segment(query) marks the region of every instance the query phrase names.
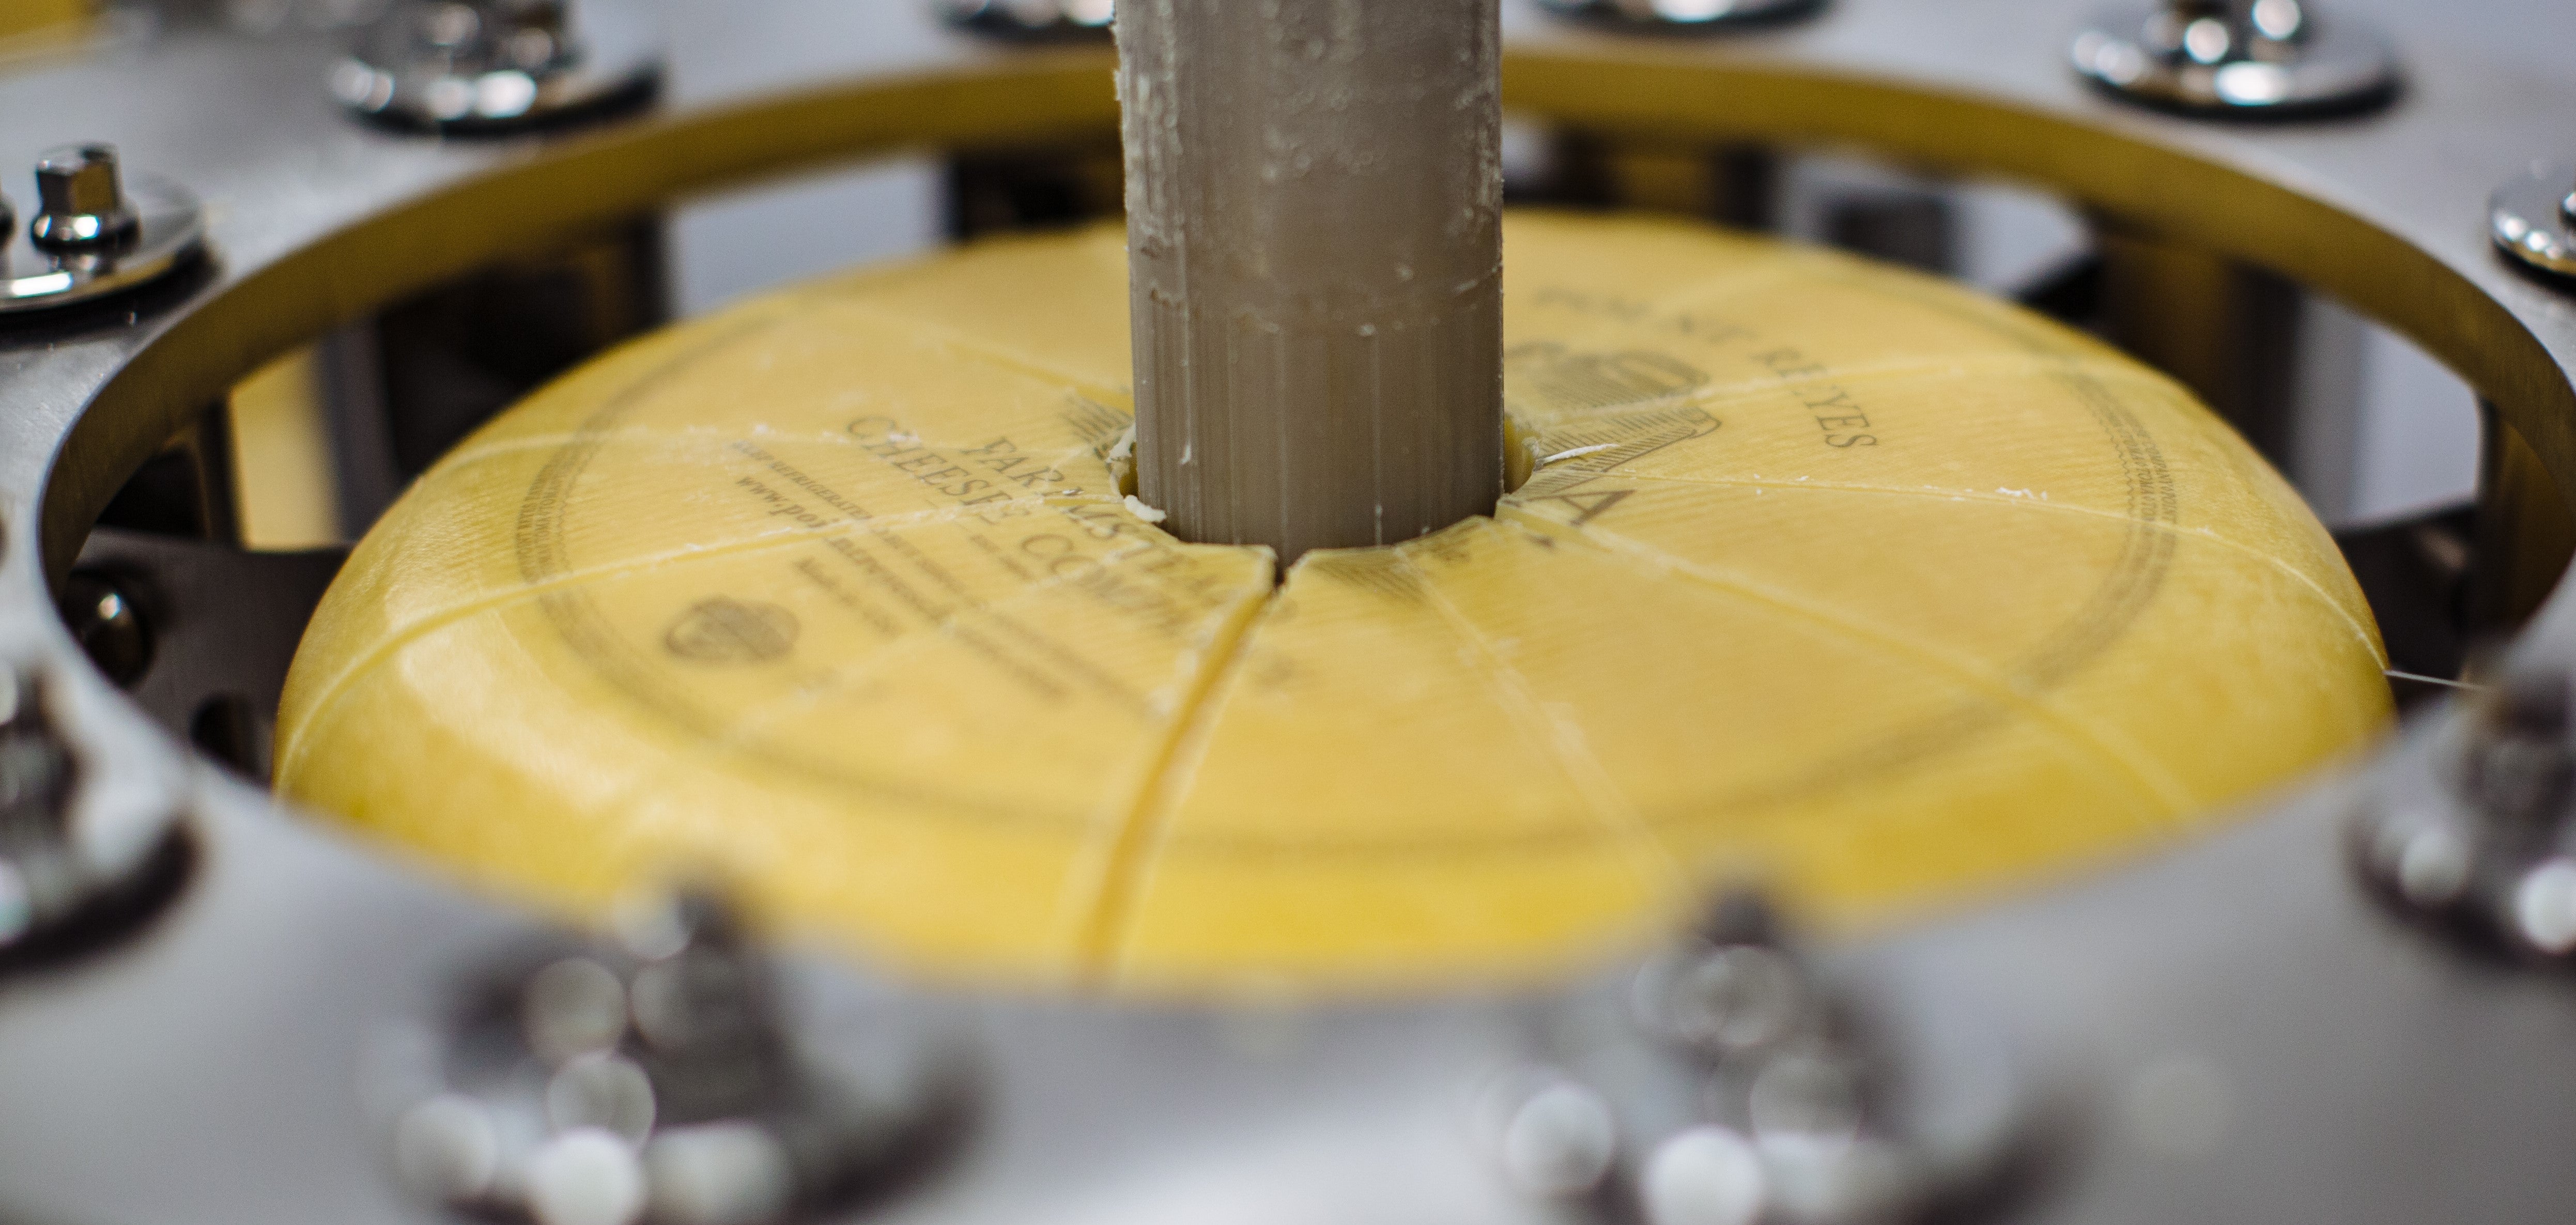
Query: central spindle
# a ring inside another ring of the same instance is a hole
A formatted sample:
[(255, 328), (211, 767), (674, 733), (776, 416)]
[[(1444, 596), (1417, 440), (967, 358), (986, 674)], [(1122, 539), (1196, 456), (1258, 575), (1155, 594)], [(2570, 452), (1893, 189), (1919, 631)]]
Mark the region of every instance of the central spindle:
[(1188, 541), (1270, 545), (1287, 564), (1310, 549), (1395, 544), (1492, 510), (1502, 488), (1499, 22), (1498, 0), (1121, 0), (1117, 17), (1126, 151), (1140, 497), (1169, 515), (1167, 526)]

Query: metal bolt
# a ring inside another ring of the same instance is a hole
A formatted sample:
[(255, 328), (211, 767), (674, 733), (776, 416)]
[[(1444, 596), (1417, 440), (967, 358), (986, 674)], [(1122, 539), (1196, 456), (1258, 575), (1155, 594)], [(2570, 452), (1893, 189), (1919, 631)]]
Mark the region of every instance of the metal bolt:
[(2233, 59), (2258, 58), (2265, 56), (2264, 44), (2287, 44), (2303, 38), (2309, 31), (2309, 18), (2298, 0), (2167, 0), (2161, 18), (2150, 25), (2160, 36), (2156, 41), (2167, 50), (2181, 50), (2199, 64), (2217, 64)]
[(961, 27), (1004, 37), (1038, 38), (1105, 35), (1114, 27), (1115, 0), (940, 0), (937, 6), (946, 20)]
[(76, 570), (67, 578), (60, 592), (60, 606), (64, 621), (93, 663), (117, 685), (128, 688), (141, 680), (153, 660), (154, 642), (151, 627), (131, 590), (134, 581), (93, 568)]
[(1534, 1076), (1513, 1090), (1505, 1102), (1496, 1148), (1504, 1173), (1516, 1189), (1533, 1196), (1563, 1199), (1588, 1193), (1607, 1175), (1617, 1153), (1617, 1130), (1612, 1108), (1594, 1088), (1558, 1074)]
[(69, 808), (76, 779), (75, 764), (47, 711), (43, 684), (32, 671), (0, 672), (0, 951), (15, 948), (81, 906), (91, 888), (72, 845)]
[(547, 70), (567, 53), (569, 46), (569, 0), (520, 0), (509, 14), (509, 32), (502, 41), (503, 58), (525, 71), (540, 72)]
[(577, 37), (571, 0), (397, 0), (384, 16), (361, 33), (351, 53), (334, 67), (329, 84), (341, 101), (362, 114), (413, 126), (457, 131), (521, 129), (581, 112), (635, 103), (649, 97), (658, 83), (662, 60), (649, 13), (632, 0), (584, 0)]
[[(1630, 1179), (1623, 1192), (1647, 1225), (1750, 1225), (1765, 1221), (1842, 1222), (1910, 1220), (1945, 1213), (2005, 1167), (2019, 1144), (2028, 1099), (2015, 1061), (1944, 1023), (1924, 1024), (1894, 997), (1876, 995), (1864, 1025), (1860, 1002), (1795, 952), (1773, 908), (1755, 891), (1727, 893), (1673, 950), (1651, 959), (1617, 990), (1589, 993), (1555, 1060), (1565, 1071), (1521, 1078), (1500, 1116), (1527, 1130), (1526, 1149), (1552, 1160), (1516, 1161), (1512, 1130), (1500, 1131), (1504, 1170), (1524, 1193), (1584, 1194), (1593, 1187), (1572, 1176), (1557, 1184), (1523, 1171), (1581, 1170), (1564, 1155), (1582, 1151), (1557, 1137), (1587, 1135), (1585, 1101), (1602, 1101), (1604, 1147), (1614, 1137)], [(1603, 1047), (1604, 1009), (1625, 1010), (1647, 1041)], [(2576, 886), (2566, 909), (2576, 930)], [(1912, 1039), (1885, 1043), (1882, 1037), (1907, 1031)]]
[(1696, 935), (1649, 961), (1635, 976), (1630, 999), (1637, 1021), (1649, 1031), (1712, 1056), (1727, 1056), (1777, 1043), (1814, 1017), (1813, 994), (1804, 968), (1778, 945), (1777, 923), (1766, 901), (1758, 893), (1735, 892), (1723, 896), (1701, 921)]
[(1808, 990), (1799, 968), (1778, 950), (1752, 945), (1713, 947), (1702, 945), (1660, 959), (1638, 975), (1635, 998), (1641, 1020), (1660, 1033), (1718, 1055), (1773, 1043), (1790, 1032), (1808, 1013)]
[(2490, 200), (2490, 236), (2500, 249), (2533, 270), (2561, 278), (2576, 279), (2576, 195), (2570, 192), (2571, 183), (2576, 183), (2576, 170), (2564, 165), (2543, 164), (2499, 188)]
[(644, 1151), (647, 1182), (656, 1219), (672, 1225), (730, 1225), (777, 1220), (796, 1198), (797, 1174), (786, 1145), (766, 1127), (749, 1123), (716, 1123), (674, 1128), (660, 1133)]
[(2562, 955), (2576, 950), (2576, 860), (2555, 856), (2524, 874), (2512, 889), (2511, 907), (2514, 933), (2532, 948), (2545, 954)]
[(0, 317), (57, 310), (123, 293), (184, 268), (203, 251), (203, 213), (195, 196), (177, 183), (151, 175), (122, 176), (115, 148), (104, 143), (62, 147), (46, 152), (35, 167), (39, 196), (37, 211), (29, 227), (32, 251), (14, 256), (7, 250), (15, 220), (8, 202), (0, 198)]
[(67, 853), (67, 808), (74, 782), (74, 764), (47, 711), (43, 683), (31, 672), (0, 673), (0, 858), (12, 859), (21, 877), (38, 895), (35, 900), (41, 910), (46, 900), (42, 887), (65, 866), (54, 862)]
[(648, 1190), (639, 1154), (625, 1139), (599, 1128), (577, 1128), (560, 1134), (542, 1144), (528, 1161), (527, 1194), (530, 1213), (540, 1225), (632, 1225), (645, 1214)]
[(1812, 16), (1824, 7), (1823, 0), (1540, 0), (1544, 8), (1563, 17), (1607, 23), (1641, 29), (1712, 30)]
[(2518, 828), (2559, 823), (2572, 788), (2576, 786), (2576, 744), (2570, 744), (2571, 678), (2552, 669), (2527, 669), (2510, 674), (2483, 696), (2471, 719), (2462, 764), (2462, 786), (2467, 797), (2488, 817)]
[(532, 960), (513, 959), (480, 981), (428, 1066), (432, 1079), (394, 1129), (394, 1165), (408, 1185), (430, 1199), (476, 1214), (531, 1218), (541, 1225), (732, 1225), (833, 1208), (842, 1196), (891, 1175), (946, 1118), (953, 1070), (924, 1043), (862, 1069), (817, 1061), (777, 1001), (770, 967), (730, 908), (712, 894), (689, 894), (637, 916), (620, 948), (603, 944)]
[(1771, 1060), (1757, 1073), (1748, 1094), (1747, 1113), (1755, 1136), (1768, 1140), (1786, 1136), (1840, 1143), (1857, 1135), (1864, 1122), (1863, 1070), (1851, 1056), (1827, 1048), (1785, 1053)]
[(2453, 920), (2514, 948), (2552, 958), (2576, 954), (2576, 808), (2576, 671), (2526, 662), (2518, 663), (2482, 691), (2434, 743), (2425, 774), (2392, 778), (2389, 794), (2357, 815), (2353, 844), (2359, 863), (2392, 899), (2419, 914)]
[(2308, 31), (2308, 19), (2303, 5), (2297, 0), (2256, 0), (2249, 13), (2250, 22), (2260, 35), (2276, 42), (2291, 42), (2304, 37)]
[(31, 228), (31, 239), (39, 246), (58, 253), (111, 247), (131, 241), (139, 231), (139, 219), (125, 196), (114, 147), (103, 143), (54, 148), (43, 155), (35, 169), (41, 210)]
[(1648, 1225), (1751, 1225), (1761, 1217), (1768, 1195), (1765, 1167), (1754, 1146), (1738, 1133), (1720, 1126), (1700, 1126), (1676, 1134), (1659, 1145), (1642, 1171), (1639, 1199)]
[(107, 939), (128, 933), (172, 894), (187, 862), (181, 837), (181, 801), (167, 777), (145, 767), (117, 780), (120, 786), (96, 789), (81, 786), (83, 771), (73, 740), (56, 720), (60, 712), (55, 685), (41, 664), (0, 665), (0, 960), (15, 965), (23, 958), (52, 958), (96, 948)]
[(419, 16), (422, 37), (432, 46), (454, 50), (462, 49), (481, 33), (483, 26), (482, 12), (475, 5), (452, 0), (422, 9)]
[(2392, 98), (2400, 80), (2393, 49), (2385, 38), (2345, 17), (2330, 24), (2317, 22), (2301, 0), (2163, 0), (2150, 7), (2128, 6), (2105, 13), (2076, 39), (2071, 57), (2078, 74), (2120, 97), (2149, 105), (2206, 114), (2311, 114), (2366, 109)]

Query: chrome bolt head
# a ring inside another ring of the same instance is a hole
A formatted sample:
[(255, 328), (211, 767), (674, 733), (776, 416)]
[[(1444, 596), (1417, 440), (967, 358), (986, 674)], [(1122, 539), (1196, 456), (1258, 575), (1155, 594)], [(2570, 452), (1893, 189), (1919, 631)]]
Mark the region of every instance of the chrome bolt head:
[(570, 22), (570, 0), (503, 0), (491, 4), (479, 27), (489, 30), (497, 60), (526, 72), (539, 73), (548, 71), (571, 53)]
[(141, 579), (94, 568), (82, 568), (67, 577), (59, 593), (59, 609), (67, 626), (93, 663), (117, 685), (127, 689), (138, 683), (149, 669), (154, 653), (154, 628), (142, 608)]
[(2576, 181), (2576, 169), (2563, 164), (2540, 164), (2499, 188), (2490, 200), (2490, 237), (2499, 249), (2529, 269), (2555, 277), (2576, 279), (2576, 196), (2569, 189)]
[(358, 114), (404, 127), (460, 133), (522, 130), (583, 114), (618, 110), (647, 102), (658, 89), (664, 57), (651, 6), (642, 0), (583, 0), (576, 15), (573, 0), (395, 0), (380, 17), (361, 31), (349, 53), (334, 66), (329, 81), (332, 92)]
[(1564, 1199), (1590, 1194), (1610, 1174), (1618, 1154), (1617, 1120), (1610, 1104), (1593, 1087), (1557, 1072), (1528, 1073), (1500, 1091), (1492, 1143), (1506, 1179), (1520, 1192), (1534, 1197)]
[(2553, 827), (2564, 820), (2569, 797), (2576, 792), (2576, 744), (2570, 741), (2571, 678), (2552, 669), (2532, 669), (2509, 675), (2481, 696), (2471, 712), (2461, 756), (2461, 787), (2485, 818), (2512, 827)]
[(2134, 4), (2105, 12), (2076, 39), (2070, 55), (2076, 73), (2117, 98), (2154, 107), (2207, 116), (2296, 116), (2354, 112), (2383, 104), (2395, 96), (2401, 76), (2392, 45), (2380, 34), (2347, 18), (2320, 23), (2301, 0), (2167, 0), (2147, 8)]
[(2391, 775), (2356, 813), (2350, 841), (2359, 867), (2384, 900), (2407, 914), (2481, 943), (2497, 943), (2527, 956), (2559, 961), (2576, 955), (2576, 671), (2543, 663), (2519, 661), (2463, 703), (2402, 759), (2413, 767)]
[(1115, 22), (1115, 0), (939, 0), (938, 7), (943, 17), (952, 24), (982, 33), (1009, 38), (1054, 38), (1109, 34)]
[(463, 48), (481, 33), (483, 26), (482, 12), (471, 4), (452, 1), (436, 4), (422, 10), (419, 19), (422, 36), (427, 44), (452, 51)]
[(112, 145), (80, 144), (49, 150), (35, 167), (39, 195), (25, 248), (10, 248), (15, 221), (8, 202), (0, 199), (0, 325), (10, 316), (61, 310), (133, 290), (189, 266), (204, 249), (204, 213), (198, 199), (180, 183), (148, 173), (125, 174)]
[(180, 795), (166, 787), (176, 780), (137, 771), (134, 790), (113, 800), (85, 784), (87, 754), (80, 746), (51, 665), (29, 658), (0, 665), (0, 970), (94, 949), (99, 937), (127, 934), (166, 900), (185, 865)]
[(1560, 16), (1640, 30), (1707, 31), (1793, 20), (1816, 15), (1824, 6), (1823, 0), (1540, 0), (1543, 8)]
[(41, 210), (31, 226), (32, 241), (50, 251), (65, 252), (111, 248), (130, 242), (139, 231), (139, 219), (126, 197), (114, 146), (99, 143), (59, 147), (43, 154), (35, 169)]
[(1658, 958), (1639, 972), (1631, 998), (1639, 1020), (1655, 1033), (1717, 1056), (1754, 1049), (1779, 1041), (1810, 1017), (1809, 988), (1802, 969), (1778, 949), (1749, 944), (1714, 946), (1698, 944)]
[(2256, 0), (2249, 10), (2249, 21), (2262, 37), (2278, 43), (2294, 42), (2306, 36), (2309, 29), (2309, 18), (2301, 0)]
[(1764, 1212), (1771, 1194), (1764, 1162), (1752, 1143), (1730, 1128), (1704, 1124), (1678, 1133), (1660, 1144), (1644, 1166), (1638, 1196), (1647, 1225), (1755, 1225)]
[(466, 982), (459, 1007), (431, 1026), (413, 1061), (383, 1069), (409, 1103), (390, 1119), (394, 1171), (417, 1195), (470, 1215), (544, 1225), (745, 1225), (829, 1214), (849, 1196), (883, 1188), (917, 1170), (956, 1122), (969, 1086), (946, 1043), (892, 1008), (871, 1011), (868, 1058), (839, 1058), (816, 1036), (847, 1032), (786, 1006), (780, 973), (723, 897), (695, 890), (630, 913), (619, 941), (553, 941), (501, 958)]

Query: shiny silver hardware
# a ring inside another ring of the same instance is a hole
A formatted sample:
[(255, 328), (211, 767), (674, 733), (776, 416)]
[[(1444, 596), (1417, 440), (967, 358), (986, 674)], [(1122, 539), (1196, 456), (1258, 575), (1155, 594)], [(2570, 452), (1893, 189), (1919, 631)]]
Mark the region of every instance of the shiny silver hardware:
[[(396, 1075), (395, 1097), (410, 1103), (393, 1124), (396, 1174), (416, 1193), (457, 1210), (553, 1225), (629, 1225), (645, 1218), (674, 1225), (772, 1222), (830, 1210), (851, 1194), (882, 1189), (883, 1180), (943, 1135), (961, 1100), (955, 1064), (924, 1039), (881, 1017), (872, 1024), (873, 1050), (858, 1066), (824, 1062), (804, 1044), (769, 961), (753, 947), (727, 905), (696, 893), (654, 911), (614, 945), (553, 947), (536, 956), (510, 959), (467, 992), (461, 1012)], [(845, 1056), (852, 1043), (842, 1035), (834, 1054)]]
[(2469, 701), (2466, 710), (2434, 735), (2431, 768), (2399, 783), (2355, 825), (2355, 851), (2368, 878), (2397, 904), (2421, 916), (2499, 941), (2519, 953), (2556, 959), (2576, 952), (2576, 718), (2576, 679), (2555, 668), (2524, 666)]
[(2025, 1078), (1999, 1047), (1968, 1037), (1980, 1028), (1928, 1015), (1921, 1000), (1865, 1000), (1783, 945), (1769, 910), (1756, 899), (1739, 896), (1722, 905), (1709, 921), (1552, 1023), (1548, 1052), (1555, 1060), (1505, 1078), (1488, 1112), (1487, 1135), (1507, 1182), (1536, 1198), (1617, 1202), (1645, 1225), (1754, 1225), (1759, 1221), (1876, 1222), (1909, 1219), (1979, 1190), (1998, 1174), (2018, 1146), (2029, 1105)]
[(2529, 267), (2558, 276), (2576, 277), (2576, 194), (2568, 194), (2576, 185), (2576, 168), (2562, 164), (2538, 166), (2499, 189), (2490, 200), (2490, 234), (2497, 246)]
[(114, 249), (131, 242), (141, 225), (125, 194), (114, 147), (97, 144), (57, 148), (44, 154), (35, 169), (41, 210), (31, 225), (31, 239), (38, 246), (57, 253)]
[(2071, 55), (2076, 72), (2118, 97), (2147, 105), (2209, 115), (2301, 115), (2365, 109), (2391, 100), (2401, 81), (2393, 46), (2377, 31), (2342, 15), (2319, 17), (2304, 0), (2168, 0), (2153, 6), (2125, 6), (2107, 12), (2076, 38)]
[[(36, 169), (41, 210), (30, 225), (30, 244), (16, 247), (0, 236), (0, 314), (54, 309), (92, 301), (151, 282), (188, 263), (203, 250), (203, 217), (198, 198), (181, 186), (155, 176), (123, 174), (112, 145), (92, 144), (57, 148), (44, 154)], [(14, 229), (15, 220), (5, 202), (0, 202), (0, 229)]]
[(1106, 37), (1114, 29), (1115, 0), (937, 0), (937, 8), (945, 20), (960, 27), (991, 35), (1014, 38)]
[(1641, 29), (1708, 30), (1810, 17), (1824, 9), (1824, 0), (1541, 0), (1542, 7), (1561, 16)]
[(401, 0), (359, 35), (355, 49), (332, 70), (331, 89), (342, 102), (361, 115), (404, 126), (455, 132), (519, 130), (647, 101), (659, 85), (664, 57), (650, 15), (631, 0), (416, 0)]
[(153, 787), (125, 788), (91, 778), (63, 731), (56, 685), (31, 668), (0, 668), (0, 968), (80, 950), (123, 932), (167, 897), (184, 868), (185, 848), (179, 841), (175, 807)]

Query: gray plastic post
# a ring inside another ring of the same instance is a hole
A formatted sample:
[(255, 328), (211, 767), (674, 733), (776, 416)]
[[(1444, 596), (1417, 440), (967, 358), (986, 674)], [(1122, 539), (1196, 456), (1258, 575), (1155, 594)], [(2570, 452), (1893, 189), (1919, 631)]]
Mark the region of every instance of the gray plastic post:
[(1121, 0), (1117, 16), (1126, 148), (1140, 494), (1185, 540), (1268, 545), (1288, 564), (1309, 549), (1398, 543), (1493, 509), (1503, 482), (1498, 0)]

